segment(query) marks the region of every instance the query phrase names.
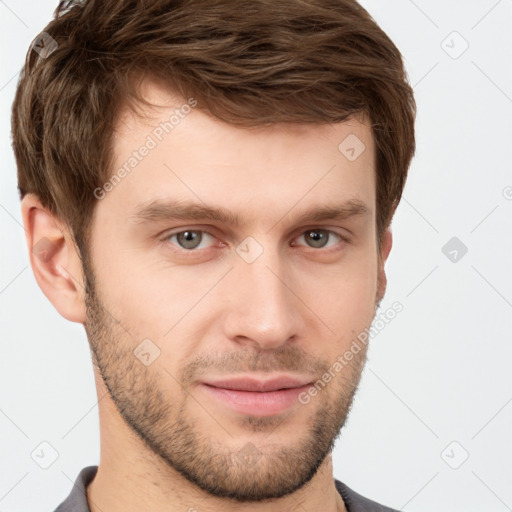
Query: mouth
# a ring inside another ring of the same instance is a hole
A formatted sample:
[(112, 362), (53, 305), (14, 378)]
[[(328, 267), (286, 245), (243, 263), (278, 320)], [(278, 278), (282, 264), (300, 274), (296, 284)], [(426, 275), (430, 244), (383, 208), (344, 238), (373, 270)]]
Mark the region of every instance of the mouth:
[(257, 416), (268, 416), (281, 413), (299, 403), (298, 396), (312, 385), (311, 377), (306, 378), (289, 376), (278, 376), (267, 380), (250, 378), (246, 377), (204, 381), (199, 384), (203, 390), (219, 404), (239, 413)]

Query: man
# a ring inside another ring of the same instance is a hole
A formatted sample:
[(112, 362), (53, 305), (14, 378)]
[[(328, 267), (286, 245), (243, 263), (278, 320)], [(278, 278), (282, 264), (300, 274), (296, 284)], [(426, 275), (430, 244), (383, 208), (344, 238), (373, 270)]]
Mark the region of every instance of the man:
[(384, 266), (393, 242), (389, 225), (400, 199), (414, 149), (415, 104), (399, 51), (363, 8), (352, 0), (151, 1), (87, 0), (77, 3), (63, 2), (29, 53), (13, 108), (13, 145), (17, 161), (23, 220), (34, 274), (41, 289), (64, 318), (84, 324), (91, 349), (99, 403), (101, 450), (99, 466), (85, 467), (58, 512), (202, 511), (390, 511), (333, 478), (331, 452), (351, 407), (365, 361), (367, 346), (359, 335), (369, 328), (387, 286)]

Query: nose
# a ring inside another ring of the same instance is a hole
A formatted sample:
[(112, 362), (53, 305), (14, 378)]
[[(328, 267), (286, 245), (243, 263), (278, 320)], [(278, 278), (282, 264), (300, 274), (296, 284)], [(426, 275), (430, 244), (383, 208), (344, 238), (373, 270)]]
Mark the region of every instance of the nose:
[(262, 349), (275, 349), (288, 342), (291, 338), (303, 336), (304, 319), (301, 313), (300, 289), (294, 289), (300, 286), (300, 280), (294, 278), (293, 268), (282, 259), (277, 250), (270, 251), (267, 247), (256, 260), (250, 263), (238, 256), (234, 257), (233, 263), (234, 267), (230, 274), (228, 286), (225, 316), (225, 335), (230, 339), (244, 345), (252, 345)]

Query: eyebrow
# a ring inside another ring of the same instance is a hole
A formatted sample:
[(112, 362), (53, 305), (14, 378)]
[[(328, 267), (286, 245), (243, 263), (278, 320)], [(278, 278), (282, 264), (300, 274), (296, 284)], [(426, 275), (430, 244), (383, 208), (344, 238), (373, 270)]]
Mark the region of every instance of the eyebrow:
[[(204, 204), (180, 200), (173, 201), (158, 199), (139, 205), (133, 214), (128, 217), (132, 222), (140, 224), (173, 220), (206, 220), (215, 221), (229, 226), (238, 227), (243, 224), (244, 218), (238, 214), (221, 206), (212, 206)], [(357, 198), (353, 198), (341, 203), (314, 207), (304, 211), (294, 218), (294, 222), (299, 223), (311, 221), (338, 220), (344, 220), (354, 217), (363, 217), (368, 215), (370, 211), (367, 205)]]

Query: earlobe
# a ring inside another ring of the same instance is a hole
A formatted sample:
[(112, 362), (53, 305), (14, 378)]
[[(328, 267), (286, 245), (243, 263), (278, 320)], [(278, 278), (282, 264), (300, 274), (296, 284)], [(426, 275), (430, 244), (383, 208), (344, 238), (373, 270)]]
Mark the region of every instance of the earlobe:
[(53, 214), (43, 206), (35, 194), (27, 194), (21, 202), (22, 216), (31, 266), (36, 280), (43, 293), (63, 317), (71, 321), (81, 323), (85, 322), (85, 307), (82, 268), (79, 256), (76, 251), (69, 232), (64, 224)]

